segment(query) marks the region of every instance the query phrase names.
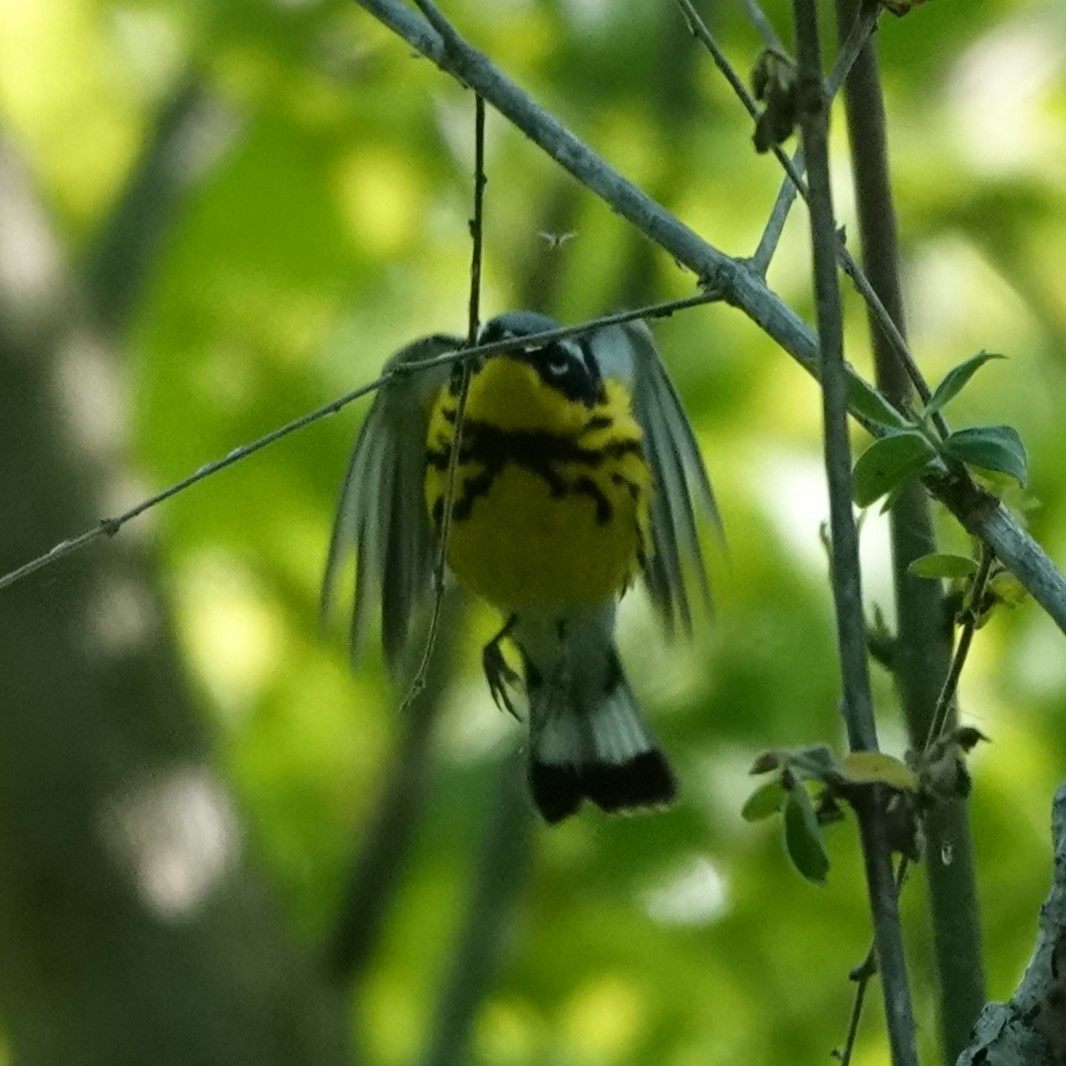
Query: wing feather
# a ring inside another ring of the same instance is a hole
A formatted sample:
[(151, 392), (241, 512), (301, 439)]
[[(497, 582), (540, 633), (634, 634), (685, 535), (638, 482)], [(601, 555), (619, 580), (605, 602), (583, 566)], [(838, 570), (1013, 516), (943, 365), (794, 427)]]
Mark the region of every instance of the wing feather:
[(604, 328), (591, 335), (590, 343), (605, 376), (618, 375), (629, 381), (633, 394), (634, 414), (643, 431), (647, 458), (652, 468), (655, 493), (650, 506), (652, 553), (644, 574), (651, 595), (669, 627), (679, 624), (686, 632), (692, 627), (691, 582), (695, 579), (697, 595), (709, 606), (710, 594), (699, 534), (700, 523), (708, 521), (720, 531), (720, 521), (712, 489), (697, 443), (674, 386), (655, 347), (651, 332), (642, 321)]
[(670, 455), (668, 442), (664, 440), (662, 426), (656, 421), (639, 419), (644, 430), (645, 452), (653, 472), (654, 494), (650, 502), (650, 513), (652, 540), (649, 563), (645, 577), (657, 605), (665, 617), (672, 622), (676, 610), (684, 618), (687, 613), (685, 602), (681, 557), (672, 502), (676, 487), (672, 482), (673, 468), (668, 461)]
[[(421, 609), (430, 592), (435, 539), (425, 507), (423, 485), (426, 439), (433, 399), (449, 379), (450, 369), (445, 366), (391, 378), (378, 392), (356, 440), (345, 475), (327, 559), (321, 602), (323, 619), (330, 610), (339, 576), (353, 548), (357, 554), (351, 628), (352, 655), (361, 648), (376, 597), (380, 596), (383, 647), (387, 663), (394, 668), (404, 652), (413, 616)], [(462, 339), (442, 334), (420, 339), (400, 350), (386, 364), (386, 371), (403, 364), (429, 359), (462, 346)]]

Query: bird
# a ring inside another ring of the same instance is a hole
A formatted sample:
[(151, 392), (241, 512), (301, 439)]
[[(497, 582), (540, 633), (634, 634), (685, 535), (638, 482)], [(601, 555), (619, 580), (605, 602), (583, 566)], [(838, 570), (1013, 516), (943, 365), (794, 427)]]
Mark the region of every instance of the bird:
[[(379, 610), (384, 658), (394, 671), (409, 649), (416, 619), (432, 605), (434, 571), (445, 527), (447, 567), (461, 586), (500, 612), (504, 625), (481, 652), (486, 682), (497, 705), (515, 715), (522, 689), (528, 709), (528, 777), (533, 803), (549, 825), (573, 815), (587, 799), (607, 813), (666, 807), (677, 797), (677, 780), (627, 681), (614, 638), (619, 598), (641, 578), (667, 630), (692, 630), (694, 598), (711, 607), (700, 534), (704, 525), (722, 530), (717, 505), (695, 436), (647, 326), (641, 319), (603, 325), (584, 333), (545, 342), (527, 338), (560, 328), (548, 315), (514, 310), (492, 318), (480, 330), (478, 345), (501, 343), (505, 349), (465, 360), (433, 360), (464, 347), (463, 338), (438, 333), (415, 341), (394, 354), (350, 456), (329, 548), (322, 597), (323, 615), (328, 613), (348, 556), (355, 549), (356, 570), (351, 632), (353, 651), (364, 642), (370, 618)], [(517, 650), (521, 674), (507, 662), (505, 643)], [(461, 445), (452, 459), (457, 426)]]

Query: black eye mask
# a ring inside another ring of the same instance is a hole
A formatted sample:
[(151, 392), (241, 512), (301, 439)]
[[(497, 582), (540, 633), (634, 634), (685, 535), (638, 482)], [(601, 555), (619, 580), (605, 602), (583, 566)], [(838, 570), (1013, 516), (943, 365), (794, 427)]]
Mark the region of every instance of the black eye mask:
[(603, 384), (596, 362), (584, 346), (565, 346), (559, 341), (543, 347), (514, 353), (513, 357), (527, 362), (535, 368), (542, 381), (547, 385), (558, 390), (569, 400), (580, 402), (590, 407), (604, 398)]
[(556, 341), (543, 346), (529, 347), (522, 344), (523, 336), (527, 331), (536, 332), (553, 328), (555, 323), (541, 316), (527, 315), (528, 323), (514, 321), (520, 316), (512, 315), (494, 319), (486, 325), (479, 339), (483, 344), (513, 338), (516, 342), (515, 349), (501, 354), (533, 366), (544, 383), (557, 390), (569, 400), (580, 402), (590, 407), (604, 399), (605, 394), (601, 375), (596, 361), (584, 339)]

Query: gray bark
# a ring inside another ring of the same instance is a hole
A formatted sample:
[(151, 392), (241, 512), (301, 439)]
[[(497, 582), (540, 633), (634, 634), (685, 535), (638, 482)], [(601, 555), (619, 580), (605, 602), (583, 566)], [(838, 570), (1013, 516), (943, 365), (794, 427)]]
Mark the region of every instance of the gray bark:
[(1052, 837), (1054, 849), (1053, 879), (1050, 892), (1041, 909), (1038, 936), (1033, 956), (1012, 998), (1006, 1003), (993, 1002), (985, 1005), (974, 1027), (970, 1044), (958, 1058), (956, 1066), (1059, 1066), (1066, 1061), (1066, 782), (1055, 793), (1052, 815)]

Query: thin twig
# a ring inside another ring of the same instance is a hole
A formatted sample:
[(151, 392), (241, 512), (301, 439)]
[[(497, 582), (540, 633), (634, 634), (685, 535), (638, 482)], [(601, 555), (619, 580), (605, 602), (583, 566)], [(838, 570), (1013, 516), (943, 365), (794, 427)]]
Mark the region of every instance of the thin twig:
[(690, 0), (674, 0), (682, 12), (691, 32), (705, 47), (720, 73), (729, 84), (736, 96), (743, 102), (751, 118), (757, 118), (759, 110), (757, 104), (749, 92), (743, 80), (738, 74), (710, 32), (708, 27)]
[(826, 88), (829, 98), (833, 98), (844, 84), (856, 61), (877, 27), (881, 5), (879, 1), (866, 0), (849, 31), (826, 80)]
[[(877, 324), (882, 330), (895, 356), (899, 360), (923, 403), (927, 403), (931, 396), (931, 392), (909, 349), (906, 340), (871, 283), (845, 246), (841, 245), (840, 256), (841, 264), (865, 302)], [(941, 412), (933, 412), (932, 420), (943, 440), (951, 434)]]
[[(454, 471), (457, 461), (468, 375), (464, 375), (454, 444), (449, 463), (449, 482), (439, 554), (435, 571), (435, 596), (422, 659), (402, 706), (406, 727), (367, 841), (353, 870), (347, 898), (329, 948), (328, 960), (332, 974), (353, 983), (360, 977), (380, 932), (386, 910), (394, 895), (398, 871), (409, 851), (414, 827), (425, 796), (431, 733), (442, 704), (443, 685), (427, 683), (437, 647), (440, 623), (447, 595), (444, 580), (448, 526), (454, 493)], [(467, 340), (469, 348), (475, 347), (479, 328), (483, 216), (485, 107), (480, 95), (475, 101), (475, 180), (474, 209), (471, 221), (472, 255)], [(442, 671), (449, 655), (436, 657)], [(470, 355), (466, 350), (450, 355)]]
[[(877, 972), (876, 945), (873, 939), (863, 960), (849, 975), (855, 983), (855, 993), (844, 1045), (838, 1056), (841, 1066), (850, 1066), (869, 983)], [(898, 866), (895, 877), (895, 881), (897, 896), (902, 889), (909, 871), (909, 858), (902, 856)]]
[[(346, 406), (386, 385), (395, 378), (468, 359), (495, 354), (513, 347), (513, 341), (502, 340), (469, 348), (460, 348), (426, 360), (414, 361), (393, 368), (371, 381), (243, 446), (234, 449), (222, 458), (203, 465), (192, 474), (149, 497), (117, 516), (102, 519), (93, 527), (71, 538), (61, 541), (40, 555), (0, 577), (0, 591), (71, 554), (104, 536), (114, 536), (129, 522), (152, 508), (265, 447), (323, 418), (336, 413)], [(608, 326), (643, 319), (669, 318), (675, 312), (721, 300), (721, 293), (708, 291), (692, 297), (663, 302), (628, 311), (602, 316), (573, 325), (529, 336), (528, 344), (541, 345)]]
[(959, 681), (981, 616), (981, 607), (994, 559), (992, 552), (983, 544), (978, 567), (968, 594), (968, 601), (963, 612), (963, 622), (955, 650), (931, 719), (929, 731), (925, 740), (924, 748), (925, 752), (938, 740), (949, 718), (950, 712), (955, 700)]
[[(401, 712), (408, 708), (424, 687), (437, 636), (446, 584), (447, 557), (470, 379), (470, 361), (464, 361), (461, 366), (453, 436), (449, 455), (447, 482), (439, 535), (438, 554), (434, 569), (434, 596), (432, 613), (421, 660), (401, 706)], [(472, 348), (476, 346), (480, 322), (480, 292), (483, 239), (483, 197), (486, 180), (484, 168), (484, 145), (485, 111), (483, 97), (475, 95), (475, 150), (474, 209), (470, 224), (472, 247), (468, 317), (467, 347)]]
[(756, 0), (742, 0), (742, 5), (745, 9), (749, 19), (764, 42), (765, 47), (784, 53), (786, 49), (781, 39), (774, 29), (772, 24)]
[(840, 1066), (850, 1066), (851, 1060), (865, 1001), (865, 996), (871, 979), (876, 970), (874, 963), (874, 951), (872, 945), (860, 971), (856, 977), (856, 989), (845, 1042), (839, 1056)]
[(468, 314), (468, 344), (471, 348), (476, 345), (480, 324), (480, 304), (483, 232), (483, 209), (484, 191), (487, 181), (485, 170), (485, 129), (486, 111), (483, 97), (475, 95), (475, 175), (474, 210), (470, 225), (472, 244), (470, 291)]
[[(116, 517), (101, 519), (96, 526), (74, 537), (58, 543), (46, 552), (0, 577), (0, 590), (7, 588), (35, 572), (82, 548), (99, 537), (116, 535), (123, 526), (143, 513), (229, 466), (233, 465), (272, 443), (326, 416), (334, 413), (351, 402), (377, 389), (393, 377), (393, 373), (387, 373), (331, 402), (286, 424), (248, 444), (233, 450), (224, 457), (199, 467), (194, 473), (151, 496)], [(456, 359), (462, 353), (449, 353)]]
[[(826, 465), (830, 502), (830, 524), (833, 548), (831, 562), (842, 678), (845, 721), (851, 750), (878, 750), (866, 654), (857, 532), (852, 511), (851, 462), (847, 420), (847, 386), (843, 356), (843, 319), (836, 264), (837, 238), (834, 221), (828, 158), (828, 102), (822, 77), (816, 0), (794, 0), (797, 47), (797, 102), (809, 175), (809, 200), (819, 341), (821, 346)], [(897, 891), (883, 813), (876, 795), (857, 805), (865, 869), (882, 984), (893, 1066), (913, 1066), (917, 1063), (914, 1020), (902, 941)]]
[[(766, 276), (771, 262), (779, 244), (792, 206), (798, 193), (798, 186), (791, 177), (787, 176), (782, 184), (755, 251), (750, 259), (754, 268), (762, 276)], [(805, 172), (806, 162), (802, 147), (798, 147), (791, 158), (792, 166), (795, 172), (801, 175)]]
[[(703, 45), (718, 69), (753, 120), (759, 117), (760, 107), (710, 32), (705, 22), (696, 10), (690, 0), (675, 0), (682, 11), (693, 34)], [(795, 167), (792, 161), (779, 145), (773, 145), (771, 150), (784, 170), (794, 188), (798, 188), (805, 199), (807, 194), (801, 173)]]
[(416, 4), (432, 27), (439, 33), (446, 46), (452, 48), (457, 45), (461, 47), (463, 42), (461, 37), (452, 25), (432, 0), (415, 0)]

